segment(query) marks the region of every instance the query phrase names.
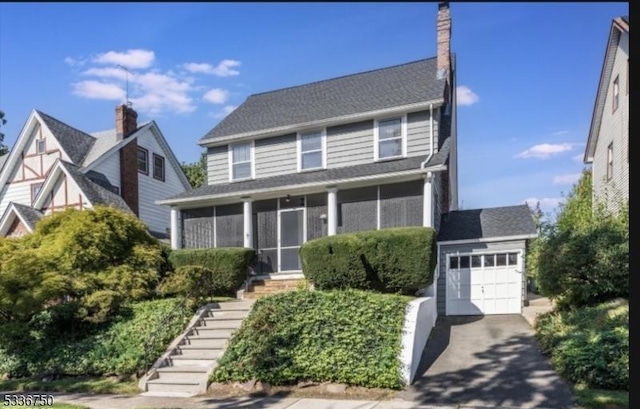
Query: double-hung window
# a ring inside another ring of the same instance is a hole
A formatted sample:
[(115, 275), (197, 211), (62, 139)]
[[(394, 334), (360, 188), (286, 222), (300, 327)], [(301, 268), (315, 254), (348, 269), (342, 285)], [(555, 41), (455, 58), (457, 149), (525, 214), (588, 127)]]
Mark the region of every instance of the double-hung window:
[(229, 149), (230, 153), (230, 164), (231, 180), (233, 181), (245, 179), (249, 179), (253, 177), (253, 166), (252, 162), (253, 152), (253, 144), (250, 142), (241, 144), (231, 145)]
[(376, 121), (374, 132), (376, 136), (375, 140), (376, 146), (376, 160), (402, 157), (404, 154), (404, 149), (406, 134), (404, 117), (398, 117), (400, 118), (395, 118)]
[(154, 163), (153, 172), (153, 177), (158, 180), (163, 181), (165, 180), (165, 161), (164, 157), (161, 156), (154, 153), (153, 156)]
[(325, 139), (325, 132), (321, 131), (315, 131), (313, 132), (303, 133), (299, 134), (299, 170), (303, 170), (320, 169), (325, 167), (324, 161)]
[(36, 143), (36, 150), (37, 154), (41, 154), (46, 153), (46, 139), (38, 139)]
[(138, 171), (142, 173), (148, 175), (149, 173), (148, 156), (148, 152), (149, 151), (144, 148), (138, 146), (137, 149), (137, 167)]
[(619, 76), (616, 76), (613, 83), (612, 108), (612, 109), (614, 113), (617, 109), (619, 105)]

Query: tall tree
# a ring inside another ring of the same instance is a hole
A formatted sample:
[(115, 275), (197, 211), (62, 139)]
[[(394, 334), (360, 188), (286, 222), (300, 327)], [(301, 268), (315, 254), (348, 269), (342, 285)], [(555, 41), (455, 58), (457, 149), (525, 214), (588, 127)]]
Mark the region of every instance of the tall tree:
[(194, 189), (201, 186), (205, 183), (207, 175), (206, 168), (206, 155), (203, 153), (198, 161), (191, 163), (187, 163), (183, 162), (181, 166), (189, 182)]
[[(4, 139), (4, 133), (0, 132), (0, 156), (2, 156), (8, 152), (8, 147), (3, 143)], [(4, 118), (5, 114), (1, 109), (0, 112), (0, 126), (6, 124), (6, 119)]]

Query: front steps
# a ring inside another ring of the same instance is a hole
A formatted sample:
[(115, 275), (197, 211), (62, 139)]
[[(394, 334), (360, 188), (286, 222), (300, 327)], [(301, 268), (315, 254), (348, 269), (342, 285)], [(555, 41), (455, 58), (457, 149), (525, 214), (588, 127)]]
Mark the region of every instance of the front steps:
[(250, 311), (253, 301), (249, 300), (208, 304), (197, 311), (184, 333), (177, 337), (162, 357), (158, 359), (151, 369), (139, 382), (139, 386), (145, 396), (165, 396), (186, 397), (206, 393), (209, 375), (217, 365), (217, 361), (223, 354), (234, 331), (238, 329)]
[(255, 299), (266, 296), (282, 292), (297, 290), (301, 286), (306, 287), (306, 279), (254, 279), (249, 283), (248, 287), (243, 294), (243, 299)]

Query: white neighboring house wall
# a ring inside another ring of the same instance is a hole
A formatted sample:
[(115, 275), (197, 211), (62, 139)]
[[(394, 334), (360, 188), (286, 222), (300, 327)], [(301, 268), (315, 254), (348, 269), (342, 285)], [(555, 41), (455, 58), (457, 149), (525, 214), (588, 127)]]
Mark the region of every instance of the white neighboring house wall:
[[(46, 126), (40, 125), (36, 115), (33, 111), (27, 123), (26, 130), (28, 136), (23, 148), (15, 153), (22, 156), (11, 169), (7, 168), (11, 165), (6, 162), (4, 171), (9, 172), (7, 181), (0, 191), (0, 216), (4, 213), (9, 203), (14, 202), (30, 206), (32, 201), (31, 190), (33, 184), (44, 182), (47, 173), (58, 158), (69, 161), (68, 157)], [(45, 153), (39, 155), (36, 149), (37, 139), (45, 139)]]
[[(600, 128), (592, 164), (593, 181), (594, 200), (604, 202), (609, 210), (616, 210), (624, 200), (628, 200), (629, 196), (629, 97), (627, 85), (629, 50), (629, 34), (622, 31), (615, 57), (612, 72), (607, 90)], [(614, 112), (613, 107), (613, 83), (618, 76), (619, 92), (619, 105)], [(613, 166), (611, 178), (607, 181), (608, 149), (611, 144), (613, 155)]]
[[(167, 229), (170, 229), (170, 207), (154, 204), (157, 201), (183, 192), (188, 189), (184, 186), (178, 173), (169, 160), (169, 156), (162, 148), (152, 130), (154, 128), (149, 128), (144, 132), (137, 136), (137, 144), (148, 151), (149, 175), (138, 172), (139, 206), (139, 217), (148, 227), (152, 231), (160, 233), (167, 233)], [(163, 181), (154, 178), (154, 153), (164, 158), (165, 180)]]

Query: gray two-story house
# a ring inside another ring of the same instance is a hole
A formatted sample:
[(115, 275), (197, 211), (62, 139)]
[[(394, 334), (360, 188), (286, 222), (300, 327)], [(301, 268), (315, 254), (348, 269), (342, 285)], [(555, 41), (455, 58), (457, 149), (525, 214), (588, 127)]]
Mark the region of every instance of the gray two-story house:
[(171, 236), (173, 248), (192, 248), (242, 246), (256, 248), (260, 261), (255, 270), (257, 275), (301, 272), (298, 250), (305, 241), (326, 235), (401, 226), (426, 226), (438, 228), (441, 213), (457, 208), (456, 145), (455, 63), (450, 52), (450, 20), (448, 6), (438, 11), (438, 57), (249, 96), (247, 100), (202, 138), (198, 143), (207, 149), (208, 165), (208, 185), (161, 201), (172, 208)]

